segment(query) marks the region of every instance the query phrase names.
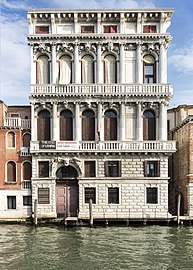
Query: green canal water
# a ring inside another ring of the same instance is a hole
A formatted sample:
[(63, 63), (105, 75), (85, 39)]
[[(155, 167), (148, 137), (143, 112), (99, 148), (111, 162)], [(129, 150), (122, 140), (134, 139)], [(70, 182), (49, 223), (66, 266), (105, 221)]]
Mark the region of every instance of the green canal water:
[(72, 270), (98, 270), (135, 269), (144, 270), (148, 269), (172, 270), (185, 269), (193, 270), (193, 227), (176, 227), (158, 226), (136, 227), (100, 227), (91, 229), (86, 227), (65, 229), (62, 227), (40, 227), (36, 228), (20, 225), (0, 225), (0, 270), (7, 270), (11, 269), (18, 270), (46, 270), (51, 269), (55, 270), (59, 269)]

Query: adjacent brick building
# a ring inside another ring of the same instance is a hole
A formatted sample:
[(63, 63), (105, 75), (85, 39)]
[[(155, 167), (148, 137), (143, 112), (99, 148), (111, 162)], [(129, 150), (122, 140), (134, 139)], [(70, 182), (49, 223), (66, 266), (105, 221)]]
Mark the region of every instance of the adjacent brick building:
[(1, 152), (0, 161), (0, 218), (8, 219), (17, 218), (25, 218), (31, 216), (31, 158), (30, 153), (31, 127), (31, 115), (30, 106), (8, 106), (2, 101), (0, 101), (0, 154)]

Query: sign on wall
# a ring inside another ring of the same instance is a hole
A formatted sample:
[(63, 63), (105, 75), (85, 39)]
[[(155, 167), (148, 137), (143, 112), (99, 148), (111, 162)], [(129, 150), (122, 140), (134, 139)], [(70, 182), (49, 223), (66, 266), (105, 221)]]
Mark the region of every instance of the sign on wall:
[(75, 141), (57, 141), (56, 148), (58, 150), (77, 150), (79, 147), (79, 143)]

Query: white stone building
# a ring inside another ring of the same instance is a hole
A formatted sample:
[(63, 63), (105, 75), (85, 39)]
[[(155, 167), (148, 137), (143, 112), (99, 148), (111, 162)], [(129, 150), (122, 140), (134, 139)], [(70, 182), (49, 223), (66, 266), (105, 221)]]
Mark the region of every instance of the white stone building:
[(167, 141), (167, 105), (173, 94), (172, 88), (167, 82), (167, 49), (171, 40), (171, 36), (167, 31), (173, 11), (172, 9), (132, 10), (33, 10), (28, 12), (29, 33), (28, 40), (31, 51), (31, 82), (30, 101), (32, 108), (32, 139), (31, 143), (32, 163), (32, 199), (38, 201), (37, 209), (39, 217), (61, 217), (76, 216), (80, 219), (89, 218), (89, 200), (92, 199), (94, 218), (108, 219), (113, 218), (168, 218), (168, 158), (176, 150), (174, 141)]

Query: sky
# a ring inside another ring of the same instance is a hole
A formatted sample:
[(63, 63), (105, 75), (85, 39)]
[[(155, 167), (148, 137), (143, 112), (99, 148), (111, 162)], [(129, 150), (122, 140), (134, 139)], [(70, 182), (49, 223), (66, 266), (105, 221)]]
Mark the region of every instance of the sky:
[(30, 82), (30, 55), (27, 43), (28, 28), (27, 17), (27, 11), (31, 9), (81, 9), (88, 8), (86, 9), (118, 8), (174, 8), (175, 11), (172, 17), (172, 23), (168, 31), (172, 35), (173, 39), (168, 51), (168, 83), (172, 85), (174, 90), (174, 95), (169, 105), (170, 108), (184, 104), (193, 105), (193, 0), (70, 0), (0, 0), (0, 10), (1, 14), (0, 19), (0, 99), (4, 101), (7, 105), (22, 105), (29, 104)]

